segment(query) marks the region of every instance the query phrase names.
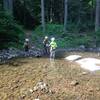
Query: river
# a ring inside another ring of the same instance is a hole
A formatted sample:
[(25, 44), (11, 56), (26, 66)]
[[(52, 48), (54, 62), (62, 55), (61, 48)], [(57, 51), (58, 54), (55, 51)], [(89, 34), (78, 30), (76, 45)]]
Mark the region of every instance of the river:
[[(9, 62), (5, 64), (0, 65), (0, 100), (33, 100), (38, 96), (40, 100), (99, 100), (100, 98), (100, 71), (96, 71), (95, 73), (90, 73), (92, 72), (82, 69), (77, 63), (73, 62), (70, 62), (63, 59), (59, 59), (51, 60), (48, 58), (36, 58), (28, 57), (30, 58), (26, 58), (14, 59)], [(47, 84), (48, 84), (49, 89), (53, 92), (47, 92), (49, 93), (38, 91), (36, 91), (31, 93), (30, 90), (31, 89), (33, 90), (35, 85), (40, 81), (41, 80)], [(85, 55), (85, 57), (91, 56), (89, 57), (96, 57), (100, 58), (97, 55), (97, 53), (76, 53), (78, 54)], [(72, 84), (73, 82), (77, 82), (77, 84)], [(73, 53), (69, 53), (72, 54), (76, 54), (74, 51)]]

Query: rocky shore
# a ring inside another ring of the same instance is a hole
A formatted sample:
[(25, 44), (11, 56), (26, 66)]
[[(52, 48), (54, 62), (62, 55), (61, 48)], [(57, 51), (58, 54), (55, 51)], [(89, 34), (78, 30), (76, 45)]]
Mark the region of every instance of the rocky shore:
[[(26, 52), (23, 50), (21, 50), (16, 48), (12, 48), (0, 50), (0, 62), (4, 62), (9, 60), (13, 58), (23, 57), (21, 58), (28, 57), (39, 57), (43, 56), (43, 50), (42, 49), (38, 49), (34, 47), (33, 47), (27, 52)], [(100, 48), (85, 48), (84, 44), (83, 46), (82, 44), (81, 46), (76, 48), (72, 48), (58, 49), (56, 51), (56, 57), (59, 58), (63, 58), (67, 56), (65, 55), (69, 52), (74, 52), (72, 51), (78, 52), (76, 51), (83, 52), (98, 52), (99, 53), (100, 52)]]
[(42, 50), (34, 48), (32, 48), (27, 52), (26, 52), (23, 50), (22, 50), (15, 48), (11, 48), (7, 49), (4, 49), (0, 51), (0, 62), (4, 62), (14, 58), (20, 57), (24, 57), (22, 58), (27, 57), (41, 57), (43, 55)]

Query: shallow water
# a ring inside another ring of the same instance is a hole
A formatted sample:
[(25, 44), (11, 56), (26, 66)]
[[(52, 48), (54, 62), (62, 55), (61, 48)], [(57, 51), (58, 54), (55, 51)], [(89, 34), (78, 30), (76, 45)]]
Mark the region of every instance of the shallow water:
[[(13, 60), (6, 64), (0, 65), (0, 100), (31, 100), (35, 99), (38, 94), (40, 99), (41, 100), (83, 100), (99, 100), (100, 96), (100, 71), (98, 71), (94, 73), (88, 72), (88, 71), (81, 68), (80, 67), (77, 63), (73, 62), (66, 61), (62, 59), (51, 60), (47, 58), (25, 58), (23, 59), (19, 59)], [(46, 93), (39, 93), (35, 92), (31, 93), (30, 94), (29, 89), (33, 89), (33, 88), (40, 79), (41, 81), (41, 79), (46, 83), (47, 83), (49, 87), (53, 92), (52, 94)], [(95, 54), (87, 53), (77, 53), (83, 56), (84, 54), (85, 56), (83, 57), (89, 56), (96, 57), (100, 58), (94, 53)], [(79, 84), (76, 86), (72, 86), (71, 83), (73, 80), (77, 80)], [(84, 72), (86, 72), (86, 74), (81, 74)], [(73, 54), (75, 53), (71, 53), (69, 54)]]

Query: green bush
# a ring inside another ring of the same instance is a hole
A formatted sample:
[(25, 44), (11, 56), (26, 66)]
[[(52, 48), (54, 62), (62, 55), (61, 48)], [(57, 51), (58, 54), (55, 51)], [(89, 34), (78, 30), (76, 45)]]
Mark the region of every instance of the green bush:
[(0, 14), (0, 49), (10, 47), (8, 46), (13, 46), (11, 45), (12, 43), (14, 47), (15, 46), (19, 45), (22, 41), (24, 37), (24, 33), (21, 27), (18, 25), (16, 23), (13, 19), (13, 18), (10, 14), (6, 13), (3, 11), (1, 11)]
[[(40, 25), (38, 28), (37, 27), (33, 34), (33, 38), (34, 42), (40, 40), (42, 40), (43, 39), (45, 35), (48, 35), (50, 37), (54, 36), (56, 38), (56, 42), (57, 42), (59, 48), (65, 48), (76, 47), (74, 48), (81, 46), (79, 45), (83, 45), (88, 48), (89, 47), (94, 47), (95, 43), (94, 41), (97, 41), (99, 44), (100, 38), (99, 39), (100, 35), (100, 31), (93, 33), (89, 32), (91, 33), (84, 33), (86, 32), (82, 33), (80, 33), (78, 32), (78, 28), (77, 24), (75, 27), (74, 23), (71, 27), (68, 28), (70, 28), (68, 32), (65, 34), (63, 34), (63, 25), (49, 24), (47, 24), (46, 27), (46, 34), (45, 34), (42, 33), (42, 29)], [(42, 42), (41, 43), (42, 45)]]
[(46, 30), (45, 35), (42, 31), (42, 29), (41, 25), (36, 28), (34, 32), (35, 33), (40, 36), (51, 35), (58, 35), (56, 34), (61, 35), (63, 32), (63, 25), (51, 24), (46, 24)]
[[(43, 48), (43, 45), (41, 41), (43, 41), (43, 39), (46, 35), (50, 37), (54, 36), (55, 37), (61, 37), (63, 32), (63, 25), (51, 24), (46, 24), (46, 31), (45, 35), (42, 31), (42, 29), (41, 25), (36, 28), (33, 32), (33, 36), (32, 37), (33, 43), (37, 46), (41, 48), (42, 46)], [(60, 42), (60, 44), (61, 44), (61, 43)], [(62, 45), (62, 47), (63, 47), (63, 46)]]

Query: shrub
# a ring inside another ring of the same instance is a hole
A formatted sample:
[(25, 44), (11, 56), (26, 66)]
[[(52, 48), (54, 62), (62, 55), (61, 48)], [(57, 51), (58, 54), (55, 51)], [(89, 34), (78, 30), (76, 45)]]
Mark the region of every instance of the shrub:
[(10, 45), (11, 44), (15, 44), (14, 46), (16, 46), (17, 43), (18, 44), (22, 43), (21, 42), (21, 39), (22, 41), (24, 37), (24, 33), (21, 27), (18, 25), (16, 23), (13, 19), (13, 18), (10, 14), (6, 13), (3, 11), (1, 11), (0, 14), (0, 49), (3, 48), (7, 48), (8, 46), (12, 46), (13, 45)]
[(45, 34), (42, 33), (42, 29), (41, 25), (36, 28), (34, 32), (35, 33), (39, 35), (39, 36), (52, 35), (58, 35), (56, 34), (61, 35), (63, 32), (63, 25), (51, 24), (46, 24), (46, 30)]
[[(93, 33), (94, 32), (86, 33), (88, 32), (81, 33), (77, 32), (80, 30), (78, 30), (78, 26), (76, 25), (75, 27), (74, 23), (71, 27), (68, 28), (70, 28), (68, 32), (65, 34), (63, 34), (63, 25), (49, 24), (47, 24), (46, 27), (46, 34), (44, 34), (42, 33), (42, 29), (40, 25), (38, 28), (37, 27), (33, 34), (33, 38), (34, 42), (37, 41), (38, 41), (42, 40), (45, 35), (48, 35), (50, 37), (54, 36), (55, 37), (59, 48), (65, 48), (76, 47), (74, 48), (81, 46), (79, 45), (83, 45), (88, 48), (90, 47), (94, 47), (95, 46), (95, 42), (96, 40), (99, 45), (100, 37), (99, 39), (100, 35), (100, 31)], [(39, 43), (42, 44), (42, 43), (43, 42)]]

